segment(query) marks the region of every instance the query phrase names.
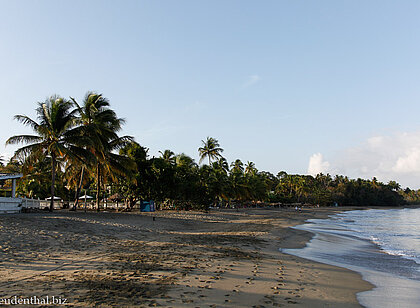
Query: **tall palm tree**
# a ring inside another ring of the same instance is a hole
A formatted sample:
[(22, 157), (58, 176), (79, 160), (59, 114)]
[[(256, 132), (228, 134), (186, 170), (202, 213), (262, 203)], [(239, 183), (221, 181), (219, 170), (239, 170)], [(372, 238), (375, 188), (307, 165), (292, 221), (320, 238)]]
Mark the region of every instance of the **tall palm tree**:
[(124, 165), (132, 167), (133, 163), (126, 158), (112, 152), (121, 148), (129, 142), (134, 140), (129, 136), (118, 137), (118, 133), (121, 129), (126, 120), (118, 118), (115, 112), (109, 108), (109, 101), (99, 93), (88, 92), (85, 97), (81, 107), (74, 98), (71, 98), (76, 107), (77, 113), (77, 122), (81, 125), (73, 130), (78, 135), (87, 137), (93, 142), (85, 148), (91, 153), (94, 158), (94, 163), (90, 164), (92, 171), (95, 175), (96, 181), (96, 204), (98, 212), (99, 208), (101, 185), (101, 180), (106, 178), (106, 176), (114, 176), (115, 173), (123, 173), (127, 171)]
[(23, 159), (26, 164), (31, 164), (46, 157), (48, 155), (51, 159), (51, 194), (50, 211), (52, 211), (54, 206), (55, 182), (57, 167), (57, 162), (62, 159), (65, 155), (75, 156), (77, 145), (81, 139), (74, 135), (71, 129), (75, 124), (74, 113), (71, 111), (72, 103), (58, 96), (54, 95), (47, 99), (42, 103), (38, 103), (38, 107), (36, 111), (38, 122), (25, 115), (17, 115), (13, 118), (31, 128), (35, 133), (35, 135), (19, 135), (11, 137), (6, 141), (6, 145), (22, 143), (26, 145), (15, 151), (13, 158)]
[(223, 150), (220, 146), (218, 140), (212, 137), (207, 137), (206, 141), (202, 140), (202, 144), (203, 146), (198, 149), (198, 150), (200, 157), (199, 163), (200, 163), (207, 157), (209, 161), (209, 165), (211, 164), (211, 160), (213, 159), (217, 159), (222, 157), (221, 152), (222, 154)]

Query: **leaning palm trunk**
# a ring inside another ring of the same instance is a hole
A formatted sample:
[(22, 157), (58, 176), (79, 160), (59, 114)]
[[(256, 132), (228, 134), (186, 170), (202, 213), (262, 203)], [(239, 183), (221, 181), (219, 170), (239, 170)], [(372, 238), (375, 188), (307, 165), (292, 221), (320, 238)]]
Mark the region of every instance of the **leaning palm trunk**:
[(56, 162), (55, 155), (53, 154), (51, 155), (52, 159), (52, 174), (51, 191), (51, 196), (50, 207), (49, 211), (52, 212), (54, 207), (54, 202), (55, 188), (55, 184), (56, 166)]
[(96, 204), (97, 210), (99, 213), (100, 209), (100, 184), (101, 186), (100, 180), (101, 176), (100, 171), (100, 165), (98, 162), (97, 167), (97, 185), (96, 200)]

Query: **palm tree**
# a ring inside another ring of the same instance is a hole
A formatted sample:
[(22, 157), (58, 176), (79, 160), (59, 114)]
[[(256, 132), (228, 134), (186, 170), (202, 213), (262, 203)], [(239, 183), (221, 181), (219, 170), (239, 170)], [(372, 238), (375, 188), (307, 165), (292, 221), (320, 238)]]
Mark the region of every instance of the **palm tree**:
[(198, 150), (200, 157), (199, 163), (200, 163), (206, 158), (204, 157), (208, 157), (209, 162), (209, 166), (211, 164), (211, 160), (213, 159), (217, 159), (222, 157), (220, 153), (224, 151), (223, 150), (220, 146), (218, 140), (212, 137), (207, 137), (206, 141), (202, 140), (202, 142), (203, 146), (198, 149)]
[(193, 158), (190, 157), (184, 153), (182, 153), (177, 155), (176, 155), (175, 159), (176, 163), (177, 166), (181, 167), (185, 167), (189, 169), (195, 168), (197, 166)]
[(13, 158), (18, 158), (24, 160), (25, 164), (31, 164), (48, 156), (51, 158), (51, 196), (50, 211), (52, 211), (54, 206), (55, 182), (57, 167), (57, 163), (66, 155), (71, 156), (75, 156), (75, 152), (76, 144), (80, 143), (80, 139), (74, 135), (71, 129), (75, 124), (74, 114), (70, 111), (72, 103), (58, 96), (54, 95), (47, 99), (42, 103), (38, 103), (38, 107), (36, 111), (38, 122), (25, 115), (16, 115), (14, 119), (32, 128), (36, 135), (19, 135), (11, 137), (6, 141), (6, 145), (22, 143), (26, 145), (15, 151)]
[(245, 166), (245, 173), (251, 175), (255, 175), (257, 172), (258, 171), (255, 166), (255, 163), (248, 161), (246, 165)]
[(163, 160), (172, 165), (174, 165), (176, 162), (176, 158), (174, 152), (171, 152), (173, 151), (167, 149), (167, 150), (163, 151), (165, 152), (159, 151), (159, 152), (161, 155)]
[(122, 174), (129, 170), (123, 166), (127, 165), (130, 169), (134, 164), (127, 158), (112, 152), (124, 147), (128, 142), (134, 141), (132, 137), (128, 136), (119, 137), (117, 133), (121, 130), (122, 126), (125, 122), (125, 120), (117, 117), (116, 113), (109, 107), (109, 101), (100, 94), (89, 92), (86, 95), (82, 106), (80, 106), (74, 98), (71, 98), (76, 107), (78, 119), (77, 120), (80, 126), (74, 129), (75, 133), (80, 136), (88, 137), (92, 143), (85, 148), (91, 153), (94, 158), (94, 163), (89, 164), (96, 179), (96, 204), (98, 212), (99, 208), (101, 185), (101, 179), (105, 179), (107, 175), (112, 177), (116, 174)]
[(241, 160), (239, 159), (238, 159), (233, 162), (231, 164), (231, 172), (234, 173), (243, 173), (244, 171), (243, 164)]

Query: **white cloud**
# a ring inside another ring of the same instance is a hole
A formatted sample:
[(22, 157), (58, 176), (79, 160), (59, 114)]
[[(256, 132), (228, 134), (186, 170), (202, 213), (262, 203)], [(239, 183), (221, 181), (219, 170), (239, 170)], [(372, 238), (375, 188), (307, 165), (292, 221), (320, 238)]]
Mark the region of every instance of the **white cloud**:
[(406, 151), (404, 155), (398, 158), (395, 164), (392, 169), (394, 172), (401, 173), (411, 173), (420, 174), (420, 146), (416, 148), (412, 148)]
[(354, 178), (360, 177), (370, 179), (374, 177), (385, 183), (391, 180), (395, 180), (400, 183), (403, 187), (407, 186), (414, 189), (420, 188), (420, 131), (416, 132), (404, 133), (398, 133), (391, 135), (376, 136), (369, 138), (357, 146), (342, 151), (329, 161), (330, 165), (326, 165), (327, 162), (323, 162), (321, 154), (316, 154), (311, 157), (309, 165), (312, 172), (308, 169), (309, 173), (327, 168), (333, 174), (342, 174)]
[(316, 175), (320, 173), (328, 173), (330, 168), (330, 164), (328, 161), (324, 161), (321, 153), (316, 153), (311, 156), (309, 160), (308, 170), (308, 174), (315, 176)]
[(249, 87), (259, 82), (262, 78), (258, 75), (252, 75), (248, 77), (248, 79), (243, 85), (244, 88)]

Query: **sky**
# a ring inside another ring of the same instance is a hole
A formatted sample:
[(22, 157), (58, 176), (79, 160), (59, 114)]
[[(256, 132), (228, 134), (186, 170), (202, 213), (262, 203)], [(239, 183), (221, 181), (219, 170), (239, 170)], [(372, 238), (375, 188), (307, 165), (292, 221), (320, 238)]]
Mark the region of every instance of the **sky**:
[(9, 136), (31, 132), (12, 118), (17, 114), (24, 114), (34, 118), (36, 104), (55, 94), (81, 102), (86, 92), (95, 91), (107, 97), (118, 116), (127, 119), (122, 134), (131, 135), (154, 156), (166, 149), (189, 155), (198, 161), (198, 149), (207, 135), (218, 139), (224, 155), (230, 162), (238, 158), (244, 162), (253, 161), (258, 169), (276, 174), (282, 170), (292, 174), (315, 174), (320, 172), (366, 178), (376, 177), (381, 181), (397, 180), (403, 187), (420, 188), (420, 37), (420, 1), (401, 1), (334, 1), (215, 1), (76, 1), (50, 0), (0, 1), (0, 146), (0, 155), (9, 158), (17, 147), (3, 145)]

